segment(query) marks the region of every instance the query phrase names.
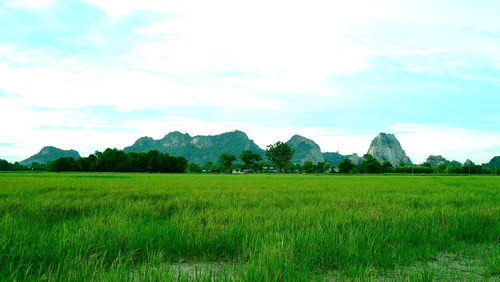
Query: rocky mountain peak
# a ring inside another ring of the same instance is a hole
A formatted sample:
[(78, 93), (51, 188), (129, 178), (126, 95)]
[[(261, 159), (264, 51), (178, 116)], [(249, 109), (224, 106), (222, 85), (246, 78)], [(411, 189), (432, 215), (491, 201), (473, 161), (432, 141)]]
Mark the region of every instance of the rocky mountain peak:
[(303, 136), (295, 134), (286, 142), (290, 145), (296, 145), (302, 143), (310, 144), (312, 145), (316, 144), (314, 141)]
[(467, 159), (464, 164), (465, 165), (475, 165), (475, 164), (472, 160), (468, 159)]
[(496, 156), (492, 158), (489, 163), (483, 164), (483, 167), (490, 168), (500, 168), (500, 156)]
[(244, 150), (251, 150), (263, 156), (265, 152), (260, 148), (242, 131), (236, 130), (212, 136), (201, 135), (193, 136), (176, 131), (168, 133), (165, 137), (159, 140), (149, 139), (143, 142), (139, 139), (131, 146), (124, 148), (124, 152), (147, 152), (151, 150), (155, 150), (175, 156), (184, 156), (188, 161), (203, 164), (208, 161), (217, 162), (219, 156), (223, 153), (229, 153), (238, 156)]
[(74, 159), (81, 158), (78, 152), (74, 150), (64, 150), (57, 148), (53, 146), (45, 146), (36, 154), (27, 159), (20, 162), (22, 165), (26, 165), (28, 166), (35, 162), (42, 164), (50, 162), (63, 157), (70, 157)]
[(436, 167), (442, 164), (447, 165), (448, 165), (451, 163), (441, 155), (431, 155), (427, 158), (426, 162), (428, 162), (432, 167)]
[(292, 159), (292, 163), (302, 164), (306, 161), (312, 161), (313, 163), (324, 162), (325, 160), (321, 151), (319, 145), (312, 140), (302, 136), (298, 135), (294, 135), (286, 143), (294, 150), (294, 154)]
[(361, 163), (362, 159), (357, 153), (353, 153), (355, 154), (352, 154), (349, 158), (353, 164), (357, 165)]
[(47, 155), (57, 151), (61, 149), (58, 149), (58, 148), (51, 146), (46, 146), (42, 148), (39, 153), (41, 155)]
[(388, 160), (393, 166), (397, 166), (402, 160), (406, 164), (410, 165), (412, 162), (406, 154), (401, 145), (397, 139), (394, 134), (380, 133), (371, 143), (369, 149), (367, 153), (375, 157), (378, 161), (382, 163)]
[(221, 136), (226, 137), (236, 138), (250, 140), (246, 133), (242, 131), (238, 130), (233, 130), (235, 131), (232, 131), (220, 134)]
[(191, 137), (189, 134), (185, 133), (185, 134), (178, 131), (172, 131), (174, 132), (170, 132), (163, 137), (163, 140), (181, 140), (190, 139)]

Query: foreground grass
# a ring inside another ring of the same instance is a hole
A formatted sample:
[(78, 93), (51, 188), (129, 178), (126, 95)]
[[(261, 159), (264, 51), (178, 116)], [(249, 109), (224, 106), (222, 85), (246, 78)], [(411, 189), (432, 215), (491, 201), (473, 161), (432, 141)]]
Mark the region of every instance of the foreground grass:
[(476, 250), (469, 256), (476, 266), (473, 277), (467, 270), (453, 279), (499, 279), (500, 204), (500, 178), (492, 177), (331, 176), (293, 175), (199, 175), (7, 173), (0, 173), (0, 280), (41, 280), (58, 281), (103, 280), (245, 280), (249, 281), (282, 280), (299, 281), (349, 279), (405, 279), (426, 280), (451, 278), (442, 273), (451, 270), (450, 266), (436, 266), (427, 262), (439, 261), (443, 254), (462, 256), (468, 250)]

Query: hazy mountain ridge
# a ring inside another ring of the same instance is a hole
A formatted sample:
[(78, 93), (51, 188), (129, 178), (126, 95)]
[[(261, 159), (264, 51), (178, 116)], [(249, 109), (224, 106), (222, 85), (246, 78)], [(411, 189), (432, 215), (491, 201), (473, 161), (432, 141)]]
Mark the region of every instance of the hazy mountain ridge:
[(483, 163), (483, 167), (488, 168), (500, 168), (500, 156), (494, 156), (488, 163), (484, 164)]
[(35, 162), (42, 164), (50, 162), (63, 157), (70, 157), (74, 159), (80, 158), (79, 153), (75, 150), (64, 150), (51, 146), (46, 146), (41, 149), (40, 152), (20, 162), (20, 164), (28, 166)]
[(446, 159), (441, 155), (430, 155), (426, 160), (427, 163), (431, 164), (432, 167), (436, 167), (443, 164), (447, 166), (450, 164), (450, 161)]
[(359, 164), (361, 162), (361, 158), (356, 153), (348, 155), (343, 155), (337, 152), (324, 152), (322, 154), (325, 160), (334, 166), (338, 166), (342, 160), (346, 159), (350, 159), (355, 165)]
[[(432, 167), (436, 167), (443, 164), (447, 166), (460, 166), (463, 164), (455, 160), (451, 161), (447, 160), (447, 159), (440, 155), (431, 155), (427, 158), (426, 162), (430, 164), (431, 164)], [(468, 160), (467, 159), (466, 164)]]
[[(170, 132), (160, 139), (156, 140), (150, 137), (142, 137), (136, 140), (133, 145), (124, 148), (124, 152), (146, 152), (155, 150), (175, 156), (185, 157), (188, 161), (203, 164), (209, 161), (216, 163), (220, 155), (225, 152), (238, 156), (244, 150), (251, 150), (265, 157), (265, 150), (261, 148), (242, 131), (237, 130), (216, 135), (202, 135), (194, 136), (176, 131)], [(293, 135), (286, 143), (296, 151), (291, 161), (297, 164), (303, 164), (306, 160), (315, 163), (326, 161), (336, 167), (343, 159), (349, 159), (355, 164), (359, 164), (362, 159), (358, 154), (343, 155), (337, 152), (321, 152), (321, 148), (315, 141), (299, 135)], [(412, 164), (396, 137), (392, 134), (380, 133), (371, 143), (368, 152), (382, 163), (387, 160), (396, 167), (401, 160), (407, 164)], [(29, 165), (34, 162), (45, 163), (64, 157), (81, 158), (76, 150), (63, 150), (50, 146), (46, 146), (38, 153), (20, 163), (24, 165)], [(436, 168), (440, 163), (449, 166), (461, 166), (460, 162), (448, 160), (440, 155), (430, 155), (426, 161)], [(488, 168), (500, 167), (500, 156), (496, 156), (488, 163), (483, 164), (483, 167)]]
[(188, 161), (202, 164), (209, 161), (213, 162), (217, 162), (219, 156), (223, 153), (229, 153), (238, 156), (244, 150), (251, 150), (263, 156), (265, 154), (264, 150), (258, 147), (244, 132), (236, 130), (237, 131), (228, 132), (217, 135), (204, 136), (202, 135), (191, 137), (188, 133), (183, 134), (178, 131), (170, 132), (161, 139), (157, 140), (150, 137), (140, 137), (133, 145), (124, 148), (124, 152), (146, 152), (152, 150), (157, 150), (163, 153), (167, 153), (174, 156), (180, 156), (185, 157)]

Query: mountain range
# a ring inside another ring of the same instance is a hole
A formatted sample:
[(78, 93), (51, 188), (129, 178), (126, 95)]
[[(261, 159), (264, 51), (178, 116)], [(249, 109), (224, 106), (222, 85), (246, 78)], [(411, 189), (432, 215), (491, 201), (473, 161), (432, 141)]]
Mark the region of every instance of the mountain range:
[(244, 132), (236, 130), (237, 131), (228, 132), (212, 136), (197, 136), (191, 137), (188, 133), (184, 134), (177, 131), (171, 132), (164, 136), (162, 139), (156, 140), (150, 137), (140, 137), (133, 145), (124, 148), (124, 152), (147, 152), (153, 150), (157, 150), (163, 153), (167, 153), (174, 156), (184, 156), (189, 162), (193, 162), (203, 164), (209, 161), (216, 163), (219, 156), (223, 153), (229, 153), (238, 156), (244, 150), (251, 150), (262, 156), (265, 156), (265, 151), (257, 146)]
[(461, 163), (457, 161), (450, 161), (444, 158), (443, 156), (439, 155), (432, 155), (428, 157), (426, 161), (427, 163), (431, 164), (432, 167), (436, 167), (443, 164), (447, 166), (457, 166), (461, 165)]
[(41, 149), (40, 152), (34, 155), (27, 159), (20, 162), (20, 164), (27, 166), (31, 165), (31, 164), (36, 162), (41, 164), (50, 162), (62, 157), (70, 157), (74, 159), (81, 158), (78, 152), (74, 150), (64, 150), (51, 146), (46, 146)]
[[(244, 150), (251, 150), (265, 158), (265, 150), (261, 148), (242, 131), (237, 130), (216, 135), (202, 135), (192, 136), (178, 131), (170, 132), (162, 138), (156, 140), (150, 137), (142, 137), (138, 139), (130, 146), (124, 148), (124, 152), (146, 152), (155, 150), (175, 156), (185, 157), (188, 161), (201, 164), (208, 162), (216, 163), (221, 153), (228, 153), (238, 156)], [(302, 164), (306, 161), (311, 161), (315, 163), (327, 161), (335, 167), (344, 159), (349, 159), (355, 164), (359, 164), (363, 159), (356, 154), (344, 155), (334, 152), (322, 152), (318, 144), (312, 140), (299, 135), (293, 135), (286, 143), (295, 151), (291, 163)], [(371, 143), (367, 153), (372, 155), (381, 163), (388, 161), (395, 166), (402, 162), (408, 165), (413, 164), (403, 149), (396, 137), (392, 134), (380, 133)], [(29, 165), (34, 162), (45, 163), (55, 160), (61, 157), (71, 157), (75, 159), (80, 157), (76, 150), (62, 150), (51, 146), (47, 146), (33, 156), (20, 163), (24, 165)], [(456, 165), (461, 163), (454, 161), (450, 162), (441, 156), (431, 156), (426, 160), (433, 166), (437, 166), (442, 163), (446, 165)], [(500, 167), (500, 156), (492, 159), (485, 167)]]

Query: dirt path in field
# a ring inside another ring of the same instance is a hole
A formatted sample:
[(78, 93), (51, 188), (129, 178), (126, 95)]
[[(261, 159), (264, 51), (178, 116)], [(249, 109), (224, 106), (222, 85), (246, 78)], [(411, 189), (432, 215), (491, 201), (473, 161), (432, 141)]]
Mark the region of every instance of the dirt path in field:
[[(437, 255), (428, 262), (421, 262), (411, 266), (398, 268), (387, 272), (381, 275), (375, 271), (372, 273), (367, 272), (363, 279), (378, 281), (500, 281), (500, 244), (474, 245), (456, 253), (444, 252)], [(348, 278), (337, 273), (331, 273), (325, 277), (325, 281), (342, 281), (350, 278)]]

